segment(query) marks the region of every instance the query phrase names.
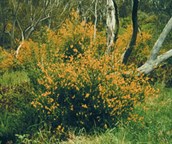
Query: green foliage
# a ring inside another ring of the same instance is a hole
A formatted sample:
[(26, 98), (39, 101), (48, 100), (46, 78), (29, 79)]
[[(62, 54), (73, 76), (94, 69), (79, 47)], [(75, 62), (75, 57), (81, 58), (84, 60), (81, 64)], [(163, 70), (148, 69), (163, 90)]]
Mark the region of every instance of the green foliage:
[(15, 139), (14, 138), (14, 134), (16, 131), (16, 127), (20, 124), (17, 122), (19, 122), (16, 118), (14, 121), (14, 117), (15, 117), (17, 116), (13, 113), (9, 114), (11, 113), (3, 112), (5, 113), (1, 112), (0, 115), (0, 140), (4, 142), (5, 141), (8, 139), (9, 140)]
[(27, 75), (28, 75), (26, 72), (22, 71), (18, 71), (14, 72), (7, 72), (3, 74), (0, 78), (0, 82), (1, 86), (12, 86), (17, 85), (21, 83), (25, 83), (29, 82), (29, 79)]
[(32, 89), (29, 83), (30, 82), (26, 72), (22, 71), (18, 71), (14, 72), (7, 72), (3, 74), (0, 78), (0, 112), (1, 110), (0, 117), (0, 138), (4, 144), (6, 142), (9, 140), (15, 140), (15, 135), (16, 133), (20, 133), (28, 130), (29, 128), (28, 127), (38, 122), (38, 118), (36, 117), (36, 113), (35, 109), (32, 108), (30, 103), (33, 100)]
[(51, 130), (45, 129), (41, 130), (40, 128), (38, 131), (31, 135), (33, 136), (31, 138), (29, 134), (25, 134), (21, 135), (20, 134), (16, 134), (17, 139), (16, 143), (19, 143), (32, 144), (30, 143), (35, 144), (40, 144), (44, 143), (45, 144), (60, 143), (60, 140), (56, 135), (52, 134)]
[[(1, 95), (0, 104), (0, 108), (1, 110), (6, 109), (10, 111), (15, 111), (15, 108), (17, 108), (21, 101), (24, 105), (25, 100), (27, 100), (27, 96), (31, 93), (29, 87), (29, 80), (26, 73), (24, 72), (12, 72), (10, 73), (4, 73), (0, 79), (0, 97)], [(20, 97), (21, 93), (22, 94), (26, 95), (26, 97)], [(21, 106), (20, 104), (19, 108)]]

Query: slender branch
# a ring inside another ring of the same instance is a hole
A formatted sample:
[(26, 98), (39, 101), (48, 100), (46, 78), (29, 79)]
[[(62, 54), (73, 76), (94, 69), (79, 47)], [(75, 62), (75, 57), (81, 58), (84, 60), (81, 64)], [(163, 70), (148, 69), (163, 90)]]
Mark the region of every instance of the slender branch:
[(21, 32), (21, 37), (23, 42), (25, 38), (24, 37), (24, 33), (21, 27), (20, 23), (18, 19), (16, 19), (18, 25)]
[(20, 45), (18, 46), (16, 51), (16, 55), (15, 55), (17, 59), (20, 49), (24, 43), (24, 41), (21, 41)]
[(96, 35), (97, 27), (96, 29), (97, 25), (97, 16), (98, 18), (97, 13), (97, 6), (98, 0), (95, 0), (95, 9), (94, 16), (95, 14), (94, 27), (94, 41), (96, 37)]
[(45, 17), (41, 19), (40, 18), (40, 22), (41, 22), (47, 19), (51, 18), (49, 15)]
[(66, 10), (69, 5), (69, 2), (68, 2), (63, 9), (63, 10), (60, 15), (61, 17), (63, 14)]
[(25, 40), (24, 35), (24, 34), (19, 21), (17, 18), (17, 23), (21, 32), (21, 37), (22, 39), (20, 44), (17, 48), (16, 53), (16, 57), (17, 59), (20, 49), (22, 46), (24, 42), (24, 38)]

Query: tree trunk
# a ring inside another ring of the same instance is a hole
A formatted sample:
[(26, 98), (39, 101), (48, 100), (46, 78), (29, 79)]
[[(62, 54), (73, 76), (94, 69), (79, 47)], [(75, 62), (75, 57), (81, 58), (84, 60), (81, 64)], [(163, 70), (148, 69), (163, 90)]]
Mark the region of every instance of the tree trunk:
[(97, 12), (97, 8), (98, 0), (95, 0), (95, 9), (94, 14), (95, 18), (94, 23), (94, 41), (96, 37), (97, 27), (97, 16), (98, 18)]
[(115, 15), (116, 23), (116, 27), (114, 37), (114, 42), (116, 42), (118, 38), (119, 28), (119, 15), (117, 3), (116, 4), (115, 0), (113, 0), (115, 9)]
[(114, 33), (116, 25), (115, 13), (115, 9), (113, 0), (107, 0), (107, 16), (106, 20), (107, 28), (107, 47), (106, 54), (110, 54), (111, 53), (111, 49), (114, 41)]
[(126, 50), (123, 55), (123, 60), (121, 61), (125, 64), (127, 64), (128, 59), (131, 54), (134, 47), (136, 43), (137, 36), (138, 30), (138, 24), (137, 20), (138, 22), (137, 18), (138, 4), (138, 0), (133, 0), (133, 5), (132, 16), (133, 30), (132, 37), (129, 44), (128, 48)]

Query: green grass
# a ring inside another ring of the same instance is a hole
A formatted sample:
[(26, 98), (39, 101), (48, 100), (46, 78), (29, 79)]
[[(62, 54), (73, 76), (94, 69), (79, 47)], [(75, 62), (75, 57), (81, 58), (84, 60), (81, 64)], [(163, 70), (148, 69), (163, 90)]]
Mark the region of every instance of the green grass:
[(31, 122), (29, 121), (34, 121), (32, 118), (34, 117), (33, 112), (29, 105), (32, 98), (31, 92), (30, 91), (32, 90), (30, 85), (29, 83), (29, 79), (26, 72), (22, 71), (18, 71), (14, 72), (7, 72), (0, 76), (0, 144), (5, 142), (6, 141), (11, 141), (15, 139), (15, 134), (21, 132), (21, 131), (25, 131)]
[(17, 71), (15, 72), (7, 72), (0, 76), (0, 85), (3, 86), (11, 86), (27, 82), (29, 82), (29, 79), (27, 73), (23, 71)]

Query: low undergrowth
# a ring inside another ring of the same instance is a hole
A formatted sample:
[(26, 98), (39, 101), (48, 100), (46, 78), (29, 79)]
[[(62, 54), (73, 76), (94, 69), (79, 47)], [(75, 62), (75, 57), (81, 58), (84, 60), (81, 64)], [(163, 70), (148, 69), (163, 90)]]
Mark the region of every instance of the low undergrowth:
[(68, 131), (69, 135), (68, 139), (66, 141), (62, 141), (60, 142), (56, 135), (52, 135), (49, 130), (39, 130), (41, 131), (35, 133), (33, 137), (31, 137), (31, 138), (27, 135), (18, 136), (18, 142), (33, 143), (45, 143), (49, 144), (52, 143), (71, 144), (75, 143), (76, 144), (95, 144), (93, 143), (102, 144), (108, 144), (115, 143), (119, 144), (146, 143), (155, 144), (164, 143), (168, 144), (172, 143), (172, 118), (171, 114), (172, 106), (172, 89), (165, 89), (160, 86), (158, 87), (162, 90), (161, 91), (160, 95), (155, 98), (148, 98), (144, 104), (138, 106), (135, 110), (136, 112), (141, 114), (144, 118), (140, 121), (139, 122), (133, 121), (128, 122), (130, 123), (122, 123), (117, 127), (112, 128), (112, 127), (103, 132), (93, 129), (93, 131), (89, 135), (84, 129), (76, 130), (70, 130)]

